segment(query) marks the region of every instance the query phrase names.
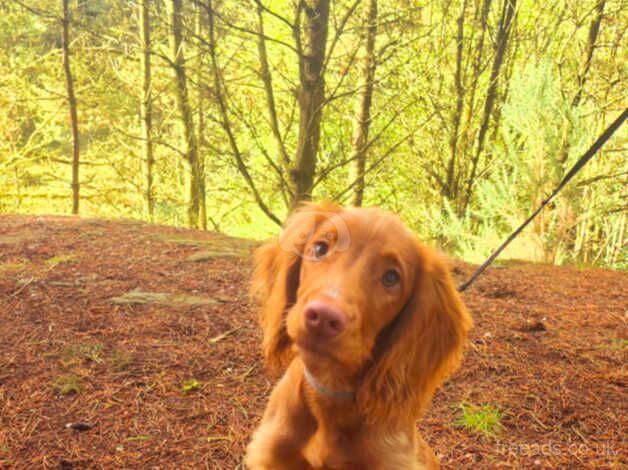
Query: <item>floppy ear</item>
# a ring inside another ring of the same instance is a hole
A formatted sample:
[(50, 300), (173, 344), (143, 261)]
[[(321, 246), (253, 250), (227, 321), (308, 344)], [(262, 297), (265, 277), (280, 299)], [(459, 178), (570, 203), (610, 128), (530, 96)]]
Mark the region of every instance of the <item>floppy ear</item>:
[(371, 365), (365, 372), (362, 384), (358, 391), (357, 399), (367, 418), (372, 423), (413, 421), (424, 412), (436, 389), (459, 364), (468, 332), (473, 323), (455, 288), (446, 263), (439, 256), (423, 246), (418, 246), (419, 257), (414, 290), (409, 301), (394, 321), (379, 334)]
[(263, 331), (263, 352), (268, 368), (275, 373), (281, 371), (293, 357), (292, 342), (286, 331), (285, 321), (287, 312), (296, 302), (303, 249), (319, 223), (324, 219), (325, 214), (340, 212), (341, 207), (333, 204), (319, 204), (305, 203), (289, 217), (278, 240), (267, 242), (254, 252), (254, 270), (252, 282), (252, 293), (262, 304), (259, 321)]

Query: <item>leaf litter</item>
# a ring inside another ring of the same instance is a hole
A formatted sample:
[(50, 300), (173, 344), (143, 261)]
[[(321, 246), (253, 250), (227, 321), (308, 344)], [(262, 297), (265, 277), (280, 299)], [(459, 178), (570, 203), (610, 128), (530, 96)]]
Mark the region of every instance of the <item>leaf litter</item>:
[[(257, 310), (248, 297), (252, 242), (213, 233), (125, 221), (110, 221), (72, 217), (0, 215), (0, 314), (0, 468), (15, 469), (146, 469), (232, 469), (241, 464), (244, 447), (260, 418), (275, 378), (266, 376), (261, 363)], [(438, 455), (444, 469), (620, 469), (628, 464), (626, 434), (628, 404), (626, 389), (628, 274), (601, 269), (579, 270), (573, 268), (518, 263), (490, 269), (462, 296), (476, 321), (462, 367), (436, 394), (431, 407), (418, 425), (423, 436)], [(478, 407), (500, 410), (495, 432), (483, 433), (461, 425), (462, 410)], [(453, 268), (457, 281), (465, 280), (475, 267), (456, 261)], [(51, 270), (47, 259), (64, 259)], [(184, 383), (195, 393), (181, 391)]]

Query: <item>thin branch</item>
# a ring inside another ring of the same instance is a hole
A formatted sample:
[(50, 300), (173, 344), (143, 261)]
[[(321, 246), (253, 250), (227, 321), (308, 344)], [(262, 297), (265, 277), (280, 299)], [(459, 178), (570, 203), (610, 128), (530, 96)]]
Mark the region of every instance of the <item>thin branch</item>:
[(272, 16), (273, 16), (285, 24), (292, 30), (294, 30), (294, 24), (291, 22), (286, 18), (273, 11), (267, 7), (263, 5), (261, 1), (259, 0), (254, 0), (258, 7)]
[(322, 67), (321, 76), (325, 74), (330, 61), (334, 50), (341, 36), (344, 32), (346, 25), (349, 19), (354, 12), (358, 5), (360, 4), (361, 0), (356, 0), (349, 8), (341, 20), (333, 39), (326, 54), (326, 59)]
[[(254, 36), (258, 36), (261, 34), (259, 32), (245, 28), (237, 25), (228, 20), (217, 12), (215, 11), (211, 13), (209, 12), (210, 8), (209, 6), (201, 4), (205, 9), (208, 13), (222, 21), (224, 24), (230, 28), (243, 33)], [(264, 35), (264, 39), (278, 44), (283, 46), (297, 53), (298, 55), (298, 50), (290, 44), (280, 40)], [(210, 47), (204, 40), (201, 40)]]
[(227, 135), (229, 142), (239, 170), (251, 190), (256, 201), (261, 210), (274, 222), (278, 225), (281, 225), (281, 221), (269, 208), (264, 202), (247, 168), (232, 130), (229, 119), (227, 107), (223, 94), (217, 58), (215, 38), (214, 11), (212, 4), (212, 0), (208, 0), (207, 5), (209, 29), (209, 49), (214, 79), (214, 91), (216, 100), (219, 106), (220, 113), (222, 117), (222, 126)]
[[(392, 146), (379, 158), (372, 163), (364, 172), (365, 176), (373, 170), (383, 162), (387, 158), (396, 151), (399, 146), (411, 138), (412, 134), (413, 133), (409, 133), (396, 143)], [(339, 201), (343, 197), (353, 189), (359, 182), (359, 178), (356, 178), (353, 182), (342, 191), (334, 195), (333, 200)]]
[(258, 50), (261, 69), (260, 74), (266, 94), (268, 111), (271, 130), (276, 143), (279, 154), (285, 168), (288, 168), (290, 164), (290, 159), (287, 153), (286, 148), (282, 139), (279, 127), (272, 80), (272, 76), (269, 65), (268, 58), (264, 36), (264, 26), (261, 2), (258, 1), (257, 16), (258, 14), (258, 28), (259, 32), (258, 41)]

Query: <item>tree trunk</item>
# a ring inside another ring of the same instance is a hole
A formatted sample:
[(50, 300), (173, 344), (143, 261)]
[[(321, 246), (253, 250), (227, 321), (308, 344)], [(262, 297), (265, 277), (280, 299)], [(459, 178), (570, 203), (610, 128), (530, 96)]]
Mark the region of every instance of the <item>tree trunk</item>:
[(478, 137), (476, 150), (472, 163), (471, 173), (468, 179), (464, 203), (462, 208), (461, 215), (465, 213), (471, 197), (476, 175), (478, 162), (482, 153), (486, 135), (489, 128), (490, 119), (496, 98), (499, 82), (500, 73), (508, 43), (508, 40), (516, 10), (516, 0), (504, 0), (503, 6), (496, 39), (496, 52), (492, 67), (488, 89)]
[[(482, 70), (482, 63), (486, 33), (488, 28), (488, 19), (491, 7), (492, 0), (483, 0), (480, 15), (480, 27), (479, 36), (475, 48), (475, 53), (472, 64), (472, 75), (469, 87), (469, 94), (467, 110), (463, 132), (464, 140), (462, 147), (463, 155), (467, 155), (469, 147), (474, 140), (470, 132), (472, 119), (475, 114), (475, 107), (476, 95)], [(463, 175), (462, 171), (457, 178), (455, 184), (459, 189), (463, 183), (457, 180)]]
[[(295, 163), (290, 173), (293, 189), (292, 208), (296, 207), (301, 200), (311, 199), (311, 192), (315, 171), (320, 138), (320, 128), (325, 89), (323, 70), (326, 48), (328, 29), (329, 8), (330, 4), (329, 0), (300, 0), (298, 7), (304, 12), (303, 27), (304, 51), (299, 46), (299, 76), (300, 80), (299, 95), (299, 131)], [(299, 44), (302, 39), (296, 38)]]
[(145, 210), (149, 220), (154, 221), (153, 173), (154, 161), (152, 135), (152, 94), (151, 71), (151, 63), (150, 50), (151, 46), (150, 35), (150, 15), (149, 10), (150, 4), (150, 0), (141, 0), (139, 5), (139, 19), (140, 38), (142, 49), (142, 53), (140, 59), (142, 74), (142, 84), (141, 107), (140, 108), (143, 145), (143, 157), (145, 169), (145, 192), (144, 196)]
[(497, 100), (500, 104), (494, 107), (491, 141), (495, 142), (498, 136), (502, 115), (503, 105), (508, 102), (511, 82), (516, 63), (516, 59), (519, 47), (521, 43), (520, 41), (515, 41), (512, 47), (512, 52), (510, 56), (510, 59), (506, 58), (502, 67), (504, 71), (502, 74), (504, 80), (500, 80), (501, 89), (503, 89), (502, 94), (498, 93)]
[(358, 207), (362, 205), (365, 185), (365, 171), (369, 130), (371, 122), (371, 107), (374, 85), (374, 80), (377, 64), (375, 56), (375, 45), (377, 33), (377, 23), (378, 7), (377, 0), (370, 0), (368, 4), (366, 35), (366, 46), (362, 74), (362, 81), (356, 104), (356, 116), (354, 122), (351, 159), (353, 169), (350, 184), (355, 180), (355, 185), (352, 202), (354, 206)]
[(272, 134), (275, 141), (280, 162), (276, 166), (280, 176), (279, 180), (282, 197), (287, 207), (290, 203), (289, 198), (292, 198), (291, 189), (287, 176), (289, 174), (291, 161), (283, 138), (281, 134), (274, 93), (272, 75), (269, 64), (264, 28), (263, 7), (261, 2), (257, 2), (258, 28), (258, 53), (260, 64), (260, 77), (264, 86), (269, 119)]
[[(578, 86), (577, 91), (572, 101), (572, 107), (577, 109), (582, 99), (582, 94), (595, 49), (603, 16), (603, 12), (605, 5), (605, 0), (600, 0), (596, 6), (595, 12), (595, 16), (592, 21), (589, 30), (588, 38), (585, 61), (582, 71), (578, 72)], [(572, 130), (572, 124), (568, 118), (565, 120), (564, 139), (561, 146), (558, 161), (564, 164), (568, 160), (570, 149), (570, 141)]]
[(589, 30), (587, 48), (585, 62), (583, 69), (578, 75), (578, 89), (572, 103), (572, 107), (577, 107), (581, 101), (584, 85), (589, 71), (599, 32), (603, 16), (606, 0), (601, 0), (596, 4), (595, 16), (593, 19)]
[(467, 0), (464, 0), (457, 21), (456, 50), (456, 62), (454, 78), (454, 82), (456, 93), (456, 105), (452, 121), (452, 130), (450, 138), (450, 158), (447, 167), (447, 174), (445, 182), (445, 186), (442, 190), (443, 195), (451, 201), (457, 196), (457, 189), (455, 183), (455, 174), (460, 127), (463, 109), (465, 93), (462, 75), (463, 75), (462, 66), (464, 39), (464, 23), (467, 5)]
[(188, 207), (187, 211), (188, 223), (191, 227), (199, 227), (199, 219), (200, 201), (203, 196), (204, 188), (202, 169), (198, 157), (198, 148), (191, 105), (190, 104), (185, 64), (185, 58), (183, 50), (181, 7), (182, 0), (171, 0), (171, 21), (172, 25), (171, 38), (172, 53), (174, 57), (173, 66), (175, 72), (176, 86), (176, 99), (180, 114), (184, 132), (184, 154), (190, 170)]
[[(202, 178), (201, 183), (202, 183), (200, 195), (200, 220), (202, 229), (207, 231), (207, 214), (206, 199), (205, 176), (205, 159), (202, 151), (204, 140), (205, 126), (204, 103), (204, 91), (201, 84), (205, 83), (203, 79), (204, 63), (203, 59), (204, 55), (200, 45), (201, 43), (199, 39), (197, 54), (198, 58), (197, 69), (197, 74), (196, 78), (198, 87), (198, 114), (196, 135), (198, 140), (198, 157)], [(195, 27), (195, 33), (197, 38), (201, 38), (203, 34), (202, 8), (200, 3), (196, 4)]]
[(69, 106), (71, 125), (73, 154), (72, 163), (72, 214), (79, 214), (79, 192), (80, 188), (79, 181), (79, 169), (80, 155), (77, 104), (74, 89), (74, 84), (70, 64), (69, 33), (69, 23), (70, 19), (69, 12), (69, 0), (62, 0), (63, 15), (62, 24), (62, 40), (63, 64), (66, 80), (67, 97)]
[(258, 53), (260, 61), (260, 75), (263, 83), (266, 96), (271, 129), (283, 167), (287, 169), (290, 164), (290, 160), (280, 132), (272, 81), (272, 76), (270, 70), (266, 46), (266, 42), (264, 30), (263, 15), (263, 9), (261, 3), (257, 3), (258, 27)]
[[(600, 0), (596, 6), (594, 16), (589, 29), (585, 60), (582, 70), (578, 72), (578, 87), (571, 104), (574, 109), (580, 105), (585, 84), (596, 46), (605, 7), (605, 0)], [(565, 119), (563, 139), (557, 160), (561, 165), (565, 165), (569, 157), (571, 149), (571, 141), (573, 130), (573, 124), (568, 114)], [(567, 236), (565, 243), (565, 248), (571, 252), (577, 252), (576, 245), (578, 236), (576, 231), (573, 227)]]

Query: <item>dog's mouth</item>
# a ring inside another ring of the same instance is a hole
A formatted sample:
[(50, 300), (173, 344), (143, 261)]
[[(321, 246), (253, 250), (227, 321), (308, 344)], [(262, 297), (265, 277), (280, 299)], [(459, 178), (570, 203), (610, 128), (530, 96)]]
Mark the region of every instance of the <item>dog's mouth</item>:
[(295, 342), (298, 347), (309, 352), (316, 352), (320, 351), (325, 348), (320, 344), (321, 342), (316, 340), (316, 339), (304, 334), (298, 337)]
[(293, 345), (297, 353), (308, 368), (315, 364), (318, 367), (329, 367), (334, 371), (344, 377), (349, 376), (356, 373), (362, 369), (365, 363), (358, 354), (346, 356), (343, 353), (343, 348), (336, 341), (322, 340), (307, 334), (303, 334), (295, 339)]
[(334, 357), (333, 352), (334, 347), (328, 341), (306, 333), (298, 336), (295, 341), (297, 347), (305, 352), (312, 354), (326, 356), (332, 358)]

